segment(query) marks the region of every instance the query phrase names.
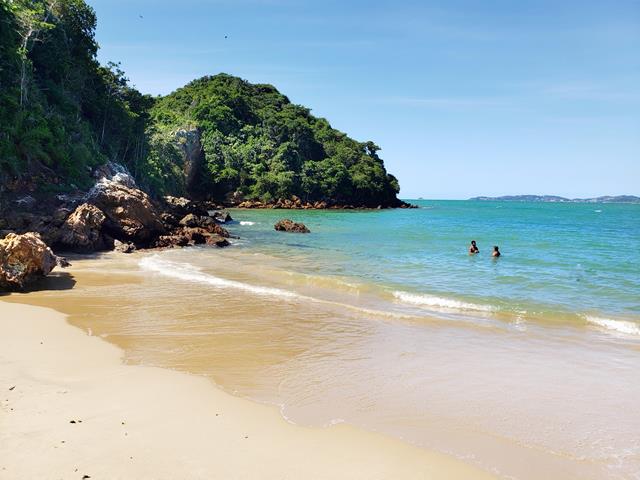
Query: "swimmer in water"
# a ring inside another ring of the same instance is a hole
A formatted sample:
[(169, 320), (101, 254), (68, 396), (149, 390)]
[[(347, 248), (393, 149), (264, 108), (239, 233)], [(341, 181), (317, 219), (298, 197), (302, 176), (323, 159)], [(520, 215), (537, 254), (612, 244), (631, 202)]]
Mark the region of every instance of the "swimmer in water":
[(472, 240), (469, 249), (469, 255), (479, 254), (479, 250), (476, 244), (476, 240)]
[(496, 258), (501, 256), (498, 245), (493, 247), (492, 257)]

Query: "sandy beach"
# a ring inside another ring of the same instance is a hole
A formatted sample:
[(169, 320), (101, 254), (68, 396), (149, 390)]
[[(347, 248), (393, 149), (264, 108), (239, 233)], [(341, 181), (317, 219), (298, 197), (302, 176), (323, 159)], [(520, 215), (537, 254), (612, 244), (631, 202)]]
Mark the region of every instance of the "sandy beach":
[(68, 324), (64, 315), (50, 309), (0, 301), (0, 387), (2, 391), (0, 417), (0, 479), (50, 478), (55, 479), (93, 478), (184, 479), (199, 478), (358, 479), (413, 478), (482, 479), (490, 476), (461, 462), (378, 435), (342, 425), (320, 429), (306, 428), (287, 423), (275, 409), (232, 396), (216, 388), (208, 379), (164, 369), (123, 364), (121, 350)]

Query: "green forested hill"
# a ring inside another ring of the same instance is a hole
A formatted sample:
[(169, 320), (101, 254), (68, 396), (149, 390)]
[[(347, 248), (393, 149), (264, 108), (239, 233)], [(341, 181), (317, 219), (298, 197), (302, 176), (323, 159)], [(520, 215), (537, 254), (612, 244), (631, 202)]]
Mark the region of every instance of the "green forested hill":
[[(94, 10), (82, 0), (0, 0), (0, 190), (17, 189), (24, 185), (50, 191), (61, 191), (88, 186), (92, 168), (109, 160), (121, 163), (129, 168), (141, 184), (155, 193), (190, 194), (219, 199), (235, 191), (246, 197), (268, 201), (297, 195), (304, 200), (325, 200), (362, 205), (395, 205), (398, 188), (397, 179), (387, 173), (374, 142), (361, 143), (332, 128), (327, 120), (314, 117), (307, 108), (292, 103), (271, 85), (255, 85), (225, 74), (199, 79), (163, 98), (153, 98), (130, 87), (124, 73), (116, 64), (101, 66), (96, 59), (97, 45), (94, 37), (96, 18)], [(201, 159), (193, 165), (187, 153), (195, 138)]]
[(378, 147), (372, 142), (361, 143), (332, 128), (327, 120), (314, 117), (307, 108), (293, 104), (271, 85), (253, 85), (236, 77), (221, 74), (199, 79), (159, 100), (151, 110), (151, 117), (157, 129), (170, 134), (178, 129), (199, 128), (205, 159), (206, 175), (202, 176), (200, 188), (217, 196), (238, 190), (250, 198), (258, 198), (267, 201), (296, 195), (305, 200), (334, 200), (339, 202), (375, 205), (392, 203), (398, 191), (397, 180), (386, 172), (383, 162), (377, 155)]

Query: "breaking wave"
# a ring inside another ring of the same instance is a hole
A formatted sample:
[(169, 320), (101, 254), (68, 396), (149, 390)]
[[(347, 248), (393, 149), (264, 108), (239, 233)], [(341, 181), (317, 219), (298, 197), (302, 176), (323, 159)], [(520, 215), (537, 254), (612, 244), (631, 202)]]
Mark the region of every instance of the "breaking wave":
[(640, 324), (630, 321), (620, 320), (591, 316), (585, 316), (588, 323), (601, 327), (607, 330), (630, 335), (640, 335)]
[(148, 271), (152, 271), (168, 277), (176, 278), (180, 280), (205, 284), (218, 288), (229, 288), (246, 291), (254, 294), (272, 297), (287, 298), (300, 298), (296, 293), (276, 288), (259, 286), (248, 284), (241, 282), (220, 278), (203, 272), (195, 266), (189, 264), (164, 260), (155, 255), (140, 260), (139, 265), (144, 269)]
[(393, 294), (397, 301), (408, 304), (439, 309), (444, 309), (460, 311), (467, 311), (490, 312), (496, 309), (488, 305), (482, 305), (446, 298), (423, 294), (417, 294), (401, 291), (394, 291)]

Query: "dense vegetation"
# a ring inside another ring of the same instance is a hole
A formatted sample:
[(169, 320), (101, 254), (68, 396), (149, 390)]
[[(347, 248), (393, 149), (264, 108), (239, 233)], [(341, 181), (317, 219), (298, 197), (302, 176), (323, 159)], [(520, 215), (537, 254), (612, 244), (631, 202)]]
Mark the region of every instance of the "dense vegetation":
[[(100, 65), (96, 57), (98, 47), (94, 37), (96, 18), (93, 9), (81, 0), (0, 0), (0, 189), (31, 182), (41, 188), (60, 191), (89, 186), (91, 168), (110, 160), (125, 164), (142, 184), (155, 193), (192, 194), (220, 199), (232, 192), (267, 201), (296, 195), (305, 200), (329, 200), (366, 205), (393, 204), (399, 189), (396, 179), (387, 173), (377, 153), (379, 149), (373, 142), (360, 143), (332, 128), (326, 120), (311, 116), (309, 109), (293, 104), (271, 85), (254, 85), (226, 74), (199, 79), (163, 98), (152, 98), (131, 87), (117, 64)], [(185, 143), (190, 133), (195, 133), (200, 140), (204, 154), (192, 186), (185, 181)]]
[(379, 149), (373, 142), (360, 143), (331, 127), (327, 120), (312, 116), (307, 108), (293, 104), (271, 85), (254, 85), (235, 77), (221, 74), (199, 79), (158, 101), (152, 109), (151, 115), (158, 131), (170, 135), (179, 129), (199, 129), (205, 156), (206, 175), (202, 175), (200, 189), (219, 197), (228, 192), (239, 190), (246, 196), (267, 201), (296, 195), (305, 200), (330, 200), (372, 205), (392, 203), (398, 191), (397, 179), (387, 173), (377, 153)]
[(127, 86), (126, 78), (116, 65), (101, 66), (96, 60), (97, 46), (94, 36), (96, 21), (95, 12), (81, 0), (0, 0), (0, 170), (8, 177), (19, 179), (37, 178), (49, 188), (69, 189), (76, 185), (80, 187), (88, 185), (90, 168), (111, 159), (133, 166), (144, 163), (145, 130), (152, 99)]

